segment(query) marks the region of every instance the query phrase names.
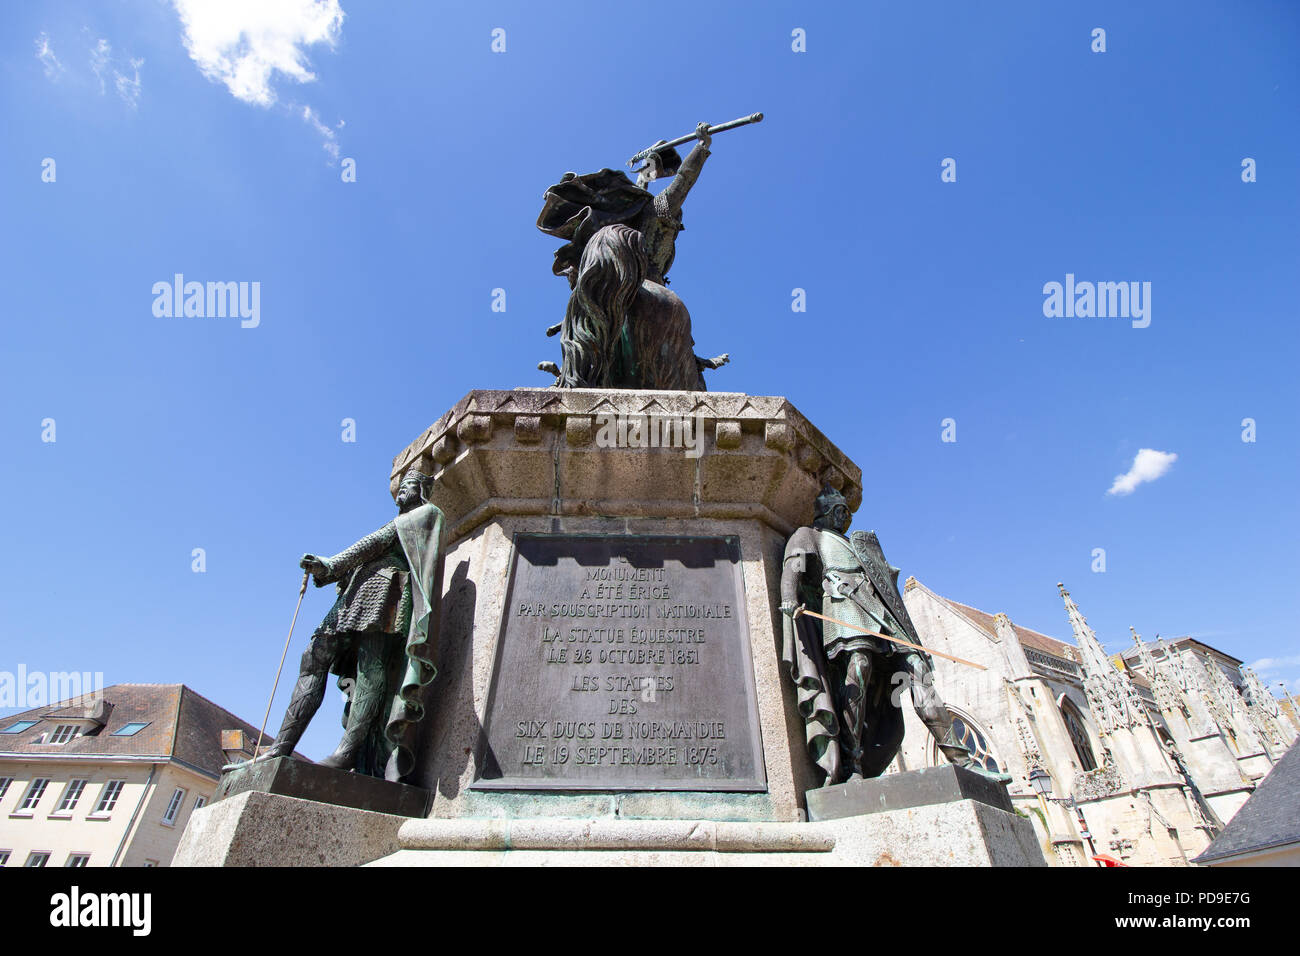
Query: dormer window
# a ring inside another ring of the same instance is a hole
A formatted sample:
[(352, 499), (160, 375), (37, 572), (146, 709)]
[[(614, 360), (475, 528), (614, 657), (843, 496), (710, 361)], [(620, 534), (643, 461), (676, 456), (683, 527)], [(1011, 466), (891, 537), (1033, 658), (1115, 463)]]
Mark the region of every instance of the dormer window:
[(78, 735), (79, 729), (78, 725), (74, 724), (59, 724), (48, 738), (47, 743), (51, 745), (63, 745), (70, 741)]

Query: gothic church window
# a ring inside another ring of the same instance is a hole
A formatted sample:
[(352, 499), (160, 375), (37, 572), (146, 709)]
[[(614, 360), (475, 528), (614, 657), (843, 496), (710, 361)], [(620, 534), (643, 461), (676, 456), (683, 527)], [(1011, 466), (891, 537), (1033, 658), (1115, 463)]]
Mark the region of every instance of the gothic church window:
[(1061, 710), (1070, 738), (1080, 762), (1082, 770), (1086, 772), (1096, 769), (1097, 765), (1088, 734), (1081, 715), (1075, 705), (1067, 699), (1062, 702)]
[[(973, 720), (949, 708), (949, 712), (952, 718), (953, 733), (957, 740), (971, 752), (974, 762), (995, 773), (1003, 772), (999, 763), (993, 755), (986, 733), (975, 724)], [(939, 766), (946, 760), (938, 750), (937, 742), (932, 742), (932, 763)]]

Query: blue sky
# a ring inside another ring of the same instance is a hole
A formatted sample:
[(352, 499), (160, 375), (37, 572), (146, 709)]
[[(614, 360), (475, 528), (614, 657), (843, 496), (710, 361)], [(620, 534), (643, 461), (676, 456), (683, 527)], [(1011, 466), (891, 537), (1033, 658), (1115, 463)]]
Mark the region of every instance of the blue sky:
[[(0, 670), (103, 671), (107, 681), (184, 682), (255, 723), (261, 719), (297, 590), (301, 552), (335, 553), (392, 516), (386, 482), (392, 457), (471, 388), (548, 384), (535, 363), (560, 356), (543, 329), (562, 315), (567, 287), (548, 270), (556, 242), (534, 229), (543, 190), (565, 172), (615, 167), (651, 141), (762, 110), (763, 124), (721, 135), (687, 207), (672, 284), (690, 308), (699, 354), (731, 353), (733, 364), (709, 376), (712, 389), (786, 395), (863, 468), (866, 493), (854, 527), (877, 529), (891, 561), (939, 593), (1062, 638), (1070, 631), (1054, 582), (1063, 579), (1109, 650), (1127, 647), (1130, 623), (1146, 637), (1195, 634), (1300, 690), (1297, 328), (1300, 198), (1300, 7), (1288, 3), (890, 4), (356, 4), (281, 3), (239, 47), (241, 3), (73, 2), (0, 8), (0, 260), (7, 302), (0, 383), (0, 497), (7, 547), (0, 549)], [(152, 286), (180, 272), (190, 280), (260, 282), (260, 322), (154, 316)], [(1115, 318), (1045, 318), (1043, 285), (1080, 280), (1151, 282), (1150, 326)], [(1165, 473), (1122, 496), (1106, 493), (1143, 448), (1178, 456)], [(330, 602), (332, 588), (308, 593), (288, 670)], [(338, 740), (334, 694), (303, 744), (317, 758)], [(269, 729), (276, 728), (293, 673), (284, 678)], [(791, 312), (793, 289), (805, 289), (807, 313)], [(940, 181), (943, 159), (956, 160), (956, 182)], [(343, 418), (356, 420), (356, 442), (341, 441)], [(491, 311), (494, 288), (506, 289), (507, 311)], [(205, 549), (206, 572), (191, 571), (193, 548)], [(956, 420), (956, 442), (940, 441), (945, 418)], [(1241, 181), (1245, 157), (1255, 159), (1257, 182)], [(1242, 442), (1244, 418), (1256, 421), (1256, 442)]]

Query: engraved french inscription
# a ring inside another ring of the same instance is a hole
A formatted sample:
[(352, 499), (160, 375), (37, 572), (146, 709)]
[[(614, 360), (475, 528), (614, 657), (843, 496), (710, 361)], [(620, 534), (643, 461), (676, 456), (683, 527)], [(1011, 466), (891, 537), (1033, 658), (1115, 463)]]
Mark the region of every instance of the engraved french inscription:
[(477, 789), (766, 791), (759, 731), (738, 542), (734, 537), (519, 534), (516, 539), (484, 731), (485, 743)]

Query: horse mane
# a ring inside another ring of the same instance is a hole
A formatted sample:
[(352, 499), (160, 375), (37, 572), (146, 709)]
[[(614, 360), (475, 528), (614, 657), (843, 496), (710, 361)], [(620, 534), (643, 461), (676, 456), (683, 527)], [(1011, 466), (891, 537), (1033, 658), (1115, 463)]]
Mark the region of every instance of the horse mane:
[(635, 375), (635, 360), (628, 323), (630, 312), (648, 265), (640, 231), (626, 225), (614, 224), (596, 230), (584, 248), (561, 330), (562, 367), (559, 385), (566, 387), (618, 387)]

